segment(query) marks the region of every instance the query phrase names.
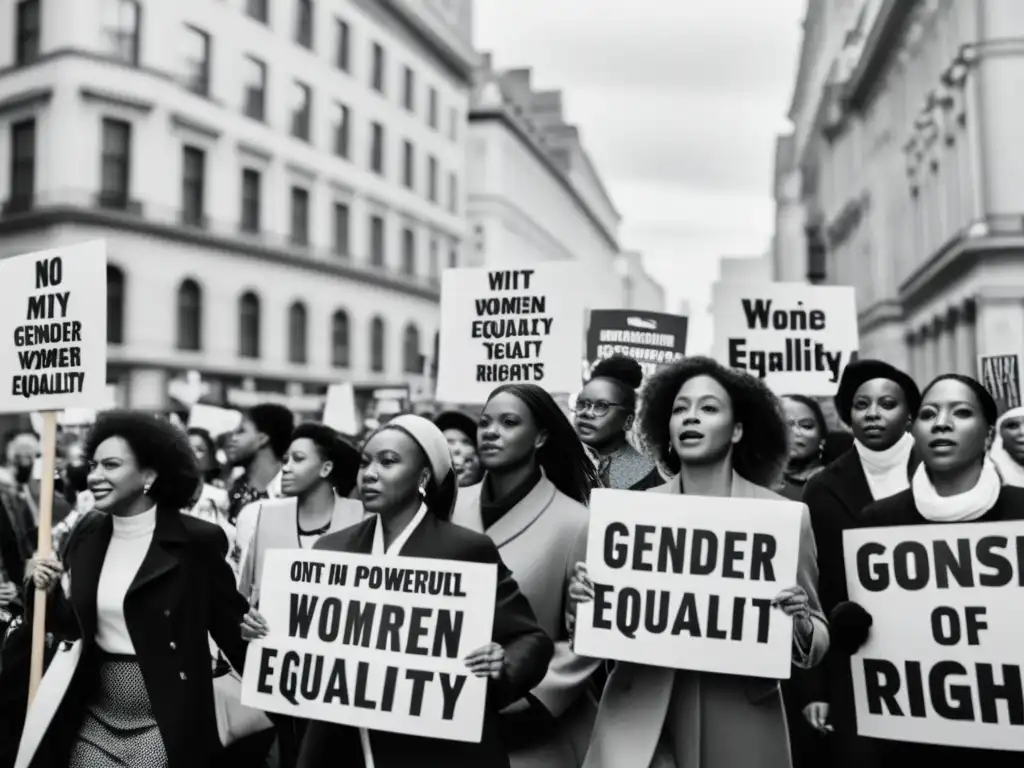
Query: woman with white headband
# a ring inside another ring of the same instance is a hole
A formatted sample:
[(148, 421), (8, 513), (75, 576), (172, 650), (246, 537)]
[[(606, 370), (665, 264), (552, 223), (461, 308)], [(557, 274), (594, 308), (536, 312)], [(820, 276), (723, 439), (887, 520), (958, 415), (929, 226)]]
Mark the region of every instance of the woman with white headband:
[(1024, 487), (1024, 405), (1006, 411), (996, 422), (994, 439), (989, 455), (996, 467), (1004, 485)]
[[(458, 484), (444, 434), (427, 419), (407, 414), (394, 418), (369, 437), (362, 450), (357, 488), (368, 517), (364, 522), (321, 538), (313, 548), (388, 557), (403, 556), (496, 564), (498, 574), (492, 642), (466, 656), (465, 665), (476, 676), (489, 678), (489, 692), (481, 742), (468, 743), (373, 731), (323, 722), (310, 722), (303, 740), (297, 765), (302, 768), (341, 764), (355, 768), (405, 768), (413, 755), (416, 765), (470, 765), (482, 768), (509, 768), (508, 756), (497, 726), (498, 710), (522, 697), (543, 679), (554, 648), (489, 537), (450, 523)], [(245, 639), (266, 636), (266, 622), (252, 611), (242, 624)]]

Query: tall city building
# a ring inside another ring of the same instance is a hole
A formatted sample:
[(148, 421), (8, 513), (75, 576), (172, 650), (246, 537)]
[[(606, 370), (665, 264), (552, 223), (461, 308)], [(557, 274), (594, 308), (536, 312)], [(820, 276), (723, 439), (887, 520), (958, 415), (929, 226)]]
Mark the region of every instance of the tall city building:
[(1024, 346), (1024, 144), (1019, 139), (1019, 83), (1024, 74), (1024, 3), (1002, 0), (919, 1), (869, 0), (843, 30), (843, 47), (833, 55), (829, 78), (819, 93), (822, 102), (813, 130), (818, 208), (824, 236), (823, 281), (856, 286), (862, 355), (881, 357), (906, 368), (922, 383), (941, 372), (975, 373), (978, 354), (1019, 353)]
[(463, 254), (466, 265), (491, 266), (516, 266), (558, 260), (571, 260), (579, 265), (577, 289), (585, 296), (590, 309), (622, 307), (630, 303), (627, 291), (630, 274), (640, 281), (638, 256), (631, 262), (621, 257), (618, 236), (620, 216), (581, 140), (579, 129), (564, 120), (562, 92), (534, 89), (530, 68), (496, 69), (490, 56), (484, 53), (476, 73), (469, 116), (467, 213), (469, 232)]
[(465, 233), (466, 121), (473, 70), (472, 0), (182, 0), (141, 3), (136, 0), (0, 0), (0, 256), (101, 238), (108, 246), (109, 383), (116, 386), (120, 405), (145, 408), (169, 407), (169, 389), (189, 371), (199, 371), (209, 402), (240, 406), (274, 398), (305, 414), (318, 415), (327, 385), (351, 380), (360, 400), (377, 387), (403, 385), (422, 375), (438, 329), (439, 274), (445, 266), (460, 264)]

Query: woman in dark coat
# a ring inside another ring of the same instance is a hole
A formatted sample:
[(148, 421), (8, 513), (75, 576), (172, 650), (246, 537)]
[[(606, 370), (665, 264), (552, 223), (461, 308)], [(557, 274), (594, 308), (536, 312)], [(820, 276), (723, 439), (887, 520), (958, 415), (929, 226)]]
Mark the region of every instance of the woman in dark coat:
[[(319, 539), (314, 549), (388, 556), (427, 558), (496, 564), (498, 577), (492, 643), (468, 655), (465, 666), (475, 675), (489, 678), (487, 705), (481, 742), (467, 743), (368, 730), (318, 721), (308, 723), (299, 758), (299, 768), (320, 768), (327, 765), (342, 765), (349, 768), (405, 768), (410, 765), (509, 768), (508, 756), (498, 728), (498, 710), (524, 696), (544, 677), (554, 646), (538, 624), (529, 604), (489, 538), (449, 522), (458, 487), (447, 442), (438, 428), (428, 420), (409, 414), (395, 417), (370, 437), (363, 448), (358, 486), (365, 508), (372, 515), (361, 523)], [(243, 628), (248, 638), (266, 635), (266, 622), (253, 610)]]
[[(809, 509), (818, 553), (820, 601), (826, 615), (847, 596), (843, 550), (843, 531), (856, 525), (864, 508), (874, 501), (907, 488), (917, 461), (913, 454), (913, 439), (906, 430), (920, 403), (920, 393), (914, 381), (906, 374), (883, 361), (863, 359), (846, 366), (834, 401), (841, 420), (852, 429), (855, 446), (808, 481), (802, 499)], [(861, 768), (870, 762), (873, 741), (857, 736), (848, 659), (839, 658), (830, 650), (821, 666), (810, 670), (795, 670), (789, 689), (799, 691), (805, 720), (824, 737), (825, 756), (835, 768)]]
[[(923, 463), (915, 471), (910, 489), (867, 506), (859, 521), (859, 527), (884, 527), (1024, 520), (1024, 489), (1003, 484), (986, 450), (997, 418), (997, 406), (989, 393), (973, 378), (947, 373), (926, 386), (912, 432)], [(877, 768), (908, 768), (912, 766), (954, 765), (1005, 768), (1021, 765), (1022, 753), (875, 739)], [(849, 657), (867, 641), (870, 633), (883, 632), (889, 635), (901, 633), (899, 626), (879, 626), (861, 605), (848, 601), (839, 604), (832, 612), (834, 646), (849, 667)]]
[(231, 664), (241, 671), (246, 651), (238, 629), (249, 605), (238, 592), (226, 558), (228, 541), (219, 527), (180, 513), (194, 492), (200, 476), (187, 437), (170, 423), (149, 414), (112, 411), (99, 416), (85, 447), (92, 469), (88, 480), (98, 513), (83, 519), (71, 536), (62, 560), (50, 557), (36, 562), (31, 574), (36, 587), (49, 591), (47, 624), (58, 636), (83, 640), (82, 657), (31, 765), (41, 768), (204, 768), (221, 749), (215, 717), (209, 639), (211, 635)]

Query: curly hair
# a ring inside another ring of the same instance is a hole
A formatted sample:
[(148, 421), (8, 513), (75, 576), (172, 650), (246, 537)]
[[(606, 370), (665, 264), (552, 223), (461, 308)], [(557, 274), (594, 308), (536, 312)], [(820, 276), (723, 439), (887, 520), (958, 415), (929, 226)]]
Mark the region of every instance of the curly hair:
[(734, 421), (745, 426), (741, 439), (732, 449), (732, 460), (735, 471), (747, 480), (766, 488), (775, 487), (787, 460), (789, 435), (780, 401), (760, 379), (746, 373), (727, 368), (710, 358), (695, 355), (660, 369), (650, 377), (643, 391), (639, 429), (646, 446), (666, 469), (675, 474), (681, 469), (680, 459), (672, 447), (669, 426), (674, 400), (683, 384), (698, 376), (707, 376), (718, 382), (727, 392), (731, 401)]
[(347, 497), (355, 486), (359, 469), (360, 455), (358, 451), (340, 436), (336, 430), (321, 423), (313, 422), (305, 422), (297, 426), (291, 436), (291, 442), (301, 439), (309, 439), (317, 448), (323, 461), (332, 461), (332, 471), (327, 479), (338, 496)]
[(547, 431), (549, 437), (537, 453), (536, 460), (550, 481), (564, 494), (584, 505), (588, 504), (591, 490), (599, 485), (597, 470), (585, 451), (574, 429), (559, 406), (547, 391), (539, 386), (529, 383), (511, 383), (500, 386), (491, 392), (488, 401), (500, 394), (507, 393), (517, 398), (526, 405), (538, 426)]
[(201, 476), (195, 457), (185, 432), (168, 421), (152, 414), (140, 411), (112, 410), (100, 414), (88, 435), (85, 445), (85, 455), (91, 462), (98, 447), (107, 440), (115, 437), (123, 439), (129, 446), (140, 469), (151, 469), (158, 475), (148, 494), (160, 509), (179, 511), (189, 506), (199, 484)]

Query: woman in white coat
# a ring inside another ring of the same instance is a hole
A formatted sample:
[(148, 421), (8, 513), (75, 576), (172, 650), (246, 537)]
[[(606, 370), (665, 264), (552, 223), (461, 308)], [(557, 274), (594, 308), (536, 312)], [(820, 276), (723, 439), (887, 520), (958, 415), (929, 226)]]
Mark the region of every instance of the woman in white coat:
[(486, 472), (482, 483), (461, 492), (452, 522), (489, 534), (526, 595), (541, 626), (555, 642), (555, 652), (544, 680), (527, 696), (503, 710), (501, 721), (513, 768), (578, 768), (584, 758), (596, 709), (596, 692), (591, 679), (601, 662), (577, 656), (570, 648), (566, 620), (568, 590), (575, 562), (585, 557), (589, 492), (597, 483), (597, 474), (568, 420), (549, 394), (534, 384), (509, 384), (493, 391), (479, 420), (477, 437), (480, 460)]

